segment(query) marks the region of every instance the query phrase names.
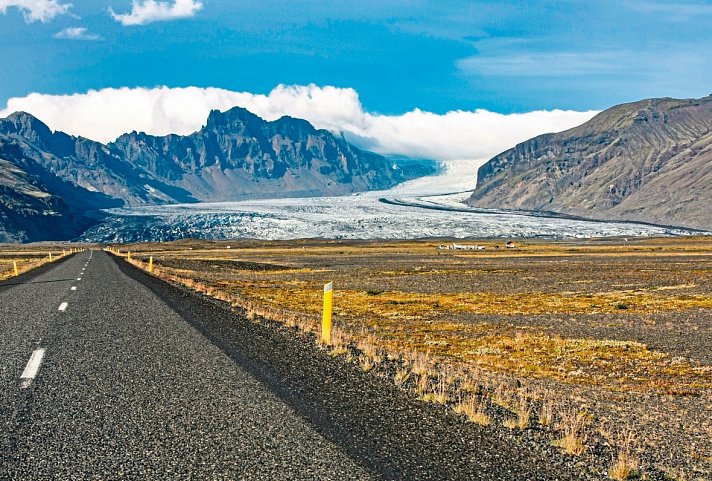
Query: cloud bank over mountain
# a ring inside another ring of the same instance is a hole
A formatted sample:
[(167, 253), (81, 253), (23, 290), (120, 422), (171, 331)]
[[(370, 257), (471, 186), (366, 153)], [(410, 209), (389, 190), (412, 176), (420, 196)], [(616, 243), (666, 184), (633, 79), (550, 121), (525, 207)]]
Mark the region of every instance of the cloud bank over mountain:
[(318, 128), (341, 132), (356, 145), (380, 153), (445, 160), (470, 159), (487, 159), (525, 140), (543, 133), (560, 131), (582, 124), (598, 112), (592, 111), (582, 112), (566, 110), (537, 111), (515, 114), (501, 114), (484, 110), (464, 111), (459, 110), (438, 114), (417, 109), (398, 115), (384, 115), (365, 111), (355, 89), (311, 85), (303, 86), (278, 85), (267, 95), (213, 88), (111, 88), (70, 95), (51, 95), (36, 93), (9, 99), (6, 108), (0, 111), (0, 118), (16, 111), (25, 111), (41, 119), (53, 129), (107, 143), (124, 133), (136, 130), (155, 135), (174, 133), (185, 135), (200, 129), (211, 109), (223, 111), (235, 106), (240, 106), (267, 120), (275, 120), (285, 115), (308, 120)]

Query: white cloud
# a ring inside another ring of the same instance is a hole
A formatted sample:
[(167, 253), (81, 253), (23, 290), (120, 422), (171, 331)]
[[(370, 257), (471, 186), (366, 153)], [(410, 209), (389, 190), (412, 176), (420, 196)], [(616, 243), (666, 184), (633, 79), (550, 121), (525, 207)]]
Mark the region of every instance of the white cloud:
[(56, 16), (67, 13), (72, 6), (70, 3), (62, 3), (58, 0), (0, 0), (0, 13), (5, 14), (9, 7), (14, 7), (22, 12), (26, 22), (29, 23), (36, 21), (45, 22), (52, 20)]
[(212, 88), (129, 88), (94, 90), (86, 93), (62, 96), (34, 93), (24, 97), (10, 99), (0, 117), (4, 117), (15, 111), (26, 111), (46, 122), (51, 128), (105, 142), (113, 140), (121, 134), (135, 130), (157, 135), (172, 133), (185, 135), (200, 129), (212, 109), (226, 110), (235, 106), (241, 106), (267, 120), (274, 120), (284, 115), (307, 119), (317, 127), (342, 132), (356, 145), (376, 152), (442, 160), (465, 159), (486, 159), (522, 141), (542, 133), (560, 131), (583, 123), (597, 113), (556, 110), (504, 115), (484, 110), (449, 112), (441, 115), (417, 109), (400, 115), (383, 115), (366, 112), (361, 105), (357, 92), (349, 88), (279, 85), (267, 95)]
[(158, 21), (166, 21), (194, 16), (197, 12), (203, 8), (203, 4), (197, 0), (174, 0), (172, 3), (167, 1), (145, 0), (132, 0), (132, 8), (130, 12), (126, 14), (117, 14), (109, 7), (109, 11), (112, 17), (118, 22), (125, 26), (143, 25)]
[(83, 27), (71, 27), (60, 31), (54, 34), (53, 37), (59, 39), (78, 40), (93, 41), (98, 40), (102, 40), (100, 36), (96, 34), (90, 33), (87, 28)]

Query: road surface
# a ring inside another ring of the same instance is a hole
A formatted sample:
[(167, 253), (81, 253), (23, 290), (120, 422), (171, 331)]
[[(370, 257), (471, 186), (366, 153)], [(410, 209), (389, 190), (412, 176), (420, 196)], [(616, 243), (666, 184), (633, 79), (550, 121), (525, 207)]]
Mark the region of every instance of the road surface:
[(579, 479), (567, 464), (545, 452), (521, 448), (438, 408), (423, 404), (383, 381), (324, 354), (311, 342), (282, 329), (242, 319), (218, 303), (165, 284), (100, 251), (83, 252), (0, 285), (0, 480), (235, 480), (504, 479)]

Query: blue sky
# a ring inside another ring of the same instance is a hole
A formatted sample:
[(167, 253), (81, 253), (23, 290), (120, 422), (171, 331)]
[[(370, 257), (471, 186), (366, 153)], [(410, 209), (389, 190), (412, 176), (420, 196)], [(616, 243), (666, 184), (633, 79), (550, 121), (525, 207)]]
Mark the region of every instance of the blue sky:
[(625, 0), (621, 1), (519, 2), (428, 0), (344, 0), (340, 1), (206, 0), (188, 15), (137, 25), (123, 25), (109, 14), (110, 6), (118, 16), (132, 10), (131, 0), (73, 0), (70, 8), (65, 0), (45, 0), (62, 10), (51, 18), (32, 21), (30, 10), (21, 7), (43, 0), (0, 0), (0, 45), (3, 73), (0, 77), (0, 108), (8, 99), (32, 93), (65, 94), (109, 87), (198, 86), (267, 94), (276, 84), (299, 85), (315, 84), (354, 88), (367, 111), (394, 115), (418, 108), (436, 113), (482, 108), (501, 113), (522, 112), (541, 109), (599, 110), (621, 102), (656, 96), (698, 97), (712, 93), (712, 2)]

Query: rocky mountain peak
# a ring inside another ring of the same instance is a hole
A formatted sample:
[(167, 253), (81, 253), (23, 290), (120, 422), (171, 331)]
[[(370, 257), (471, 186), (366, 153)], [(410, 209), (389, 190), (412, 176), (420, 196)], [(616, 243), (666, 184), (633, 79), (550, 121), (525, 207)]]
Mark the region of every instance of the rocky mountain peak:
[(209, 113), (205, 129), (209, 131), (222, 131), (229, 130), (234, 132), (248, 130), (252, 127), (258, 126), (265, 121), (246, 109), (239, 107), (234, 107), (226, 111), (222, 112), (218, 110), (213, 110)]
[(290, 116), (284, 116), (270, 123), (276, 133), (278, 133), (285, 137), (293, 137), (300, 138), (315, 134), (318, 130), (307, 120), (295, 118)]
[(17, 135), (32, 141), (45, 141), (52, 137), (52, 132), (47, 125), (29, 113), (20, 111), (13, 113), (6, 118), (0, 120), (0, 133), (8, 135)]

